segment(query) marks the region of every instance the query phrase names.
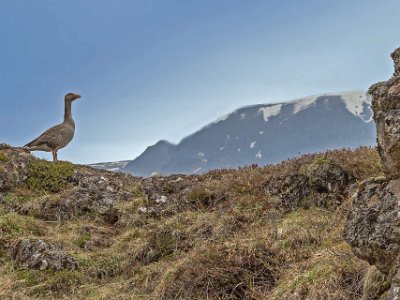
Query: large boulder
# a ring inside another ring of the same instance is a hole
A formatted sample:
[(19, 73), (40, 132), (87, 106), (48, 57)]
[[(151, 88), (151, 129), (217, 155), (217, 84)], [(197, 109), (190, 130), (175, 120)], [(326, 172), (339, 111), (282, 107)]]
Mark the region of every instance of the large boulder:
[(386, 296), (385, 300), (400, 300), (400, 48), (392, 53), (395, 70), (392, 79), (372, 85), (369, 92), (372, 97), (372, 107), (376, 124), (378, 148), (384, 174), (381, 178), (373, 178), (360, 183), (357, 193), (353, 197), (353, 203), (344, 232), (344, 238), (352, 247), (354, 253), (360, 258), (367, 261), (387, 276), (391, 282), (391, 286)]
[(326, 208), (338, 207), (346, 197), (348, 192), (348, 187), (356, 180), (338, 165), (330, 161), (326, 160), (316, 159), (315, 161), (302, 165), (297, 173), (272, 177), (265, 185), (265, 191), (268, 195), (278, 197), (278, 206), (287, 209), (296, 209), (300, 207), (307, 208), (314, 206)]
[(400, 179), (387, 181), (383, 179), (371, 179), (362, 183), (360, 189), (353, 199), (353, 205), (348, 218), (344, 233), (344, 238), (352, 247), (354, 253), (361, 258), (376, 266), (379, 270), (385, 274), (393, 276), (397, 271), (400, 265), (400, 202)]
[(21, 268), (36, 269), (43, 270), (50, 269), (56, 271), (67, 269), (70, 270), (77, 268), (78, 262), (72, 257), (64, 252), (60, 243), (48, 242), (40, 239), (36, 240), (32, 239), (21, 239), (16, 241), (12, 249), (13, 257), (17, 264)]
[(376, 123), (378, 148), (382, 163), (382, 165), (385, 175), (389, 178), (395, 178), (400, 177), (400, 70), (400, 48), (392, 53), (392, 57), (395, 65), (395, 72), (393, 77), (387, 81), (374, 84), (369, 90), (369, 92), (372, 97), (372, 107), (374, 114), (374, 119)]

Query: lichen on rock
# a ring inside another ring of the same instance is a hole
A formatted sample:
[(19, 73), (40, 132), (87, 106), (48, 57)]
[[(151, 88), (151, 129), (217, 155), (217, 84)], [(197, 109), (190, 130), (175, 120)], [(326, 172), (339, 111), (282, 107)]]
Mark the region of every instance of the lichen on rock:
[(395, 71), (394, 75), (390, 80), (372, 85), (368, 92), (372, 97), (372, 107), (374, 114), (374, 119), (376, 123), (378, 147), (385, 175), (389, 178), (395, 178), (400, 177), (400, 70), (400, 48), (392, 53), (392, 57), (395, 65)]
[(21, 240), (16, 241), (12, 250), (14, 259), (19, 267), (23, 268), (45, 270), (50, 269), (55, 271), (59, 271), (65, 269), (73, 270), (78, 266), (78, 262), (72, 257), (63, 251), (61, 244), (42, 240), (19, 239)]
[(372, 85), (368, 91), (372, 98), (372, 107), (376, 124), (378, 149), (385, 178), (371, 178), (360, 183), (358, 191), (353, 197), (353, 203), (344, 232), (344, 239), (351, 245), (355, 255), (373, 265), (381, 272), (388, 276), (391, 286), (386, 296), (386, 300), (400, 299), (400, 188), (400, 47), (392, 53), (395, 71), (390, 80)]

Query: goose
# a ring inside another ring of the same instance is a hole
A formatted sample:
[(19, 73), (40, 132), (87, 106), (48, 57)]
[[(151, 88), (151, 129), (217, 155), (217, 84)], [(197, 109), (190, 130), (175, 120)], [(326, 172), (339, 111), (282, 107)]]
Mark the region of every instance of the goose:
[(75, 123), (73, 119), (71, 110), (72, 102), (81, 97), (80, 95), (73, 93), (69, 93), (65, 95), (65, 110), (64, 119), (63, 123), (57, 125), (47, 130), (41, 135), (37, 138), (25, 145), (24, 148), (30, 151), (41, 151), (52, 152), (53, 157), (53, 161), (58, 161), (58, 150), (64, 148), (73, 138), (75, 130)]

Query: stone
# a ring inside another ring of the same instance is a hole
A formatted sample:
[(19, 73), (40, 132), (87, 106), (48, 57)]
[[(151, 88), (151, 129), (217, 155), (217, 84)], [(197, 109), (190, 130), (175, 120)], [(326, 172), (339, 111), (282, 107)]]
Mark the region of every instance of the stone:
[(25, 149), (19, 148), (13, 148), (5, 144), (0, 144), (0, 149), (2, 156), (8, 158), (4, 161), (0, 161), (0, 192), (5, 193), (9, 192), (15, 189), (16, 187), (25, 183), (28, 177), (29, 165), (32, 162), (37, 160), (28, 153)]
[(391, 54), (394, 64), (394, 73), (392, 78), (387, 81), (375, 84), (370, 87), (369, 93), (372, 97), (372, 107), (376, 124), (378, 149), (385, 178), (372, 178), (360, 183), (359, 188), (353, 198), (352, 208), (349, 213), (343, 236), (346, 241), (350, 244), (355, 255), (373, 265), (380, 271), (387, 276), (390, 286), (385, 298), (387, 300), (400, 300), (400, 47)]
[(400, 179), (392, 180), (384, 182), (376, 182), (372, 179), (364, 183), (362, 187), (354, 197), (351, 211), (350, 211), (344, 232), (344, 239), (351, 245), (355, 255), (375, 266), (383, 273), (389, 275), (393, 275), (399, 267), (400, 249)]
[(348, 192), (348, 187), (355, 181), (349, 174), (336, 164), (329, 162), (312, 162), (301, 167), (298, 173), (275, 177), (272, 177), (265, 185), (265, 192), (270, 196), (280, 198), (276, 205), (286, 209), (308, 208), (312, 206), (321, 207), (336, 207), (341, 204)]
[(394, 61), (395, 69), (394, 76), (388, 81), (375, 84), (369, 88), (369, 93), (372, 97), (372, 108), (374, 113), (373, 117), (375, 121), (377, 130), (377, 136), (378, 150), (381, 158), (383, 170), (387, 178), (391, 179), (400, 177), (400, 48), (392, 53), (392, 57)]
[(400, 272), (399, 270), (393, 279), (392, 278), (392, 283), (390, 288), (386, 296), (385, 300), (400, 300)]
[(400, 48), (397, 48), (391, 55), (391, 56), (394, 62), (394, 66), (395, 70), (394, 76), (400, 76)]
[(37, 269), (42, 270), (51, 269), (55, 271), (65, 270), (63, 269), (72, 270), (78, 267), (78, 263), (75, 259), (64, 252), (60, 243), (48, 242), (40, 239), (36, 240), (32, 239), (20, 239), (15, 242), (12, 248), (12, 255), (19, 268)]

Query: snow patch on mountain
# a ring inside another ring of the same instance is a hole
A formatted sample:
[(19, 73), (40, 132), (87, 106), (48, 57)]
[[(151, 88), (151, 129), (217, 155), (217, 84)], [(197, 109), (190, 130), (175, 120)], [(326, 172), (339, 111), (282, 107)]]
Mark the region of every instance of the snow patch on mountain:
[(315, 104), (315, 101), (321, 96), (312, 96), (308, 97), (299, 99), (293, 101), (294, 106), (293, 107), (293, 114), (295, 114), (301, 111), (310, 107), (310, 106)]
[(263, 107), (258, 110), (258, 113), (263, 113), (263, 117), (265, 121), (267, 123), (270, 117), (278, 115), (281, 112), (282, 104), (277, 104), (275, 105)]
[(368, 122), (372, 119), (367, 120), (364, 120), (363, 115), (364, 107), (364, 103), (370, 104), (370, 100), (368, 96), (365, 93), (356, 91), (356, 92), (345, 93), (340, 97), (342, 98), (346, 108), (350, 112), (354, 115), (361, 118), (362, 119), (367, 122)]
[(253, 141), (250, 145), (251, 150), (253, 147), (254, 149), (254, 147), (256, 143), (256, 141)]
[(225, 121), (231, 114), (227, 114), (223, 116), (217, 119), (217, 120), (213, 122), (213, 124), (217, 124), (217, 123)]
[[(339, 96), (344, 104), (347, 110), (354, 115), (362, 119), (366, 122), (370, 122), (373, 118), (364, 119), (365, 116), (363, 115), (364, 109), (364, 104), (370, 105), (371, 103), (370, 99), (365, 92), (361, 91), (353, 91), (350, 92), (329, 93), (311, 96), (304, 98), (297, 99), (291, 102), (294, 106), (293, 107), (293, 114), (295, 114), (310, 107), (315, 104), (316, 100), (322, 97), (327, 96), (325, 97), (334, 96)], [(328, 98), (324, 102), (327, 106), (329, 100)]]

